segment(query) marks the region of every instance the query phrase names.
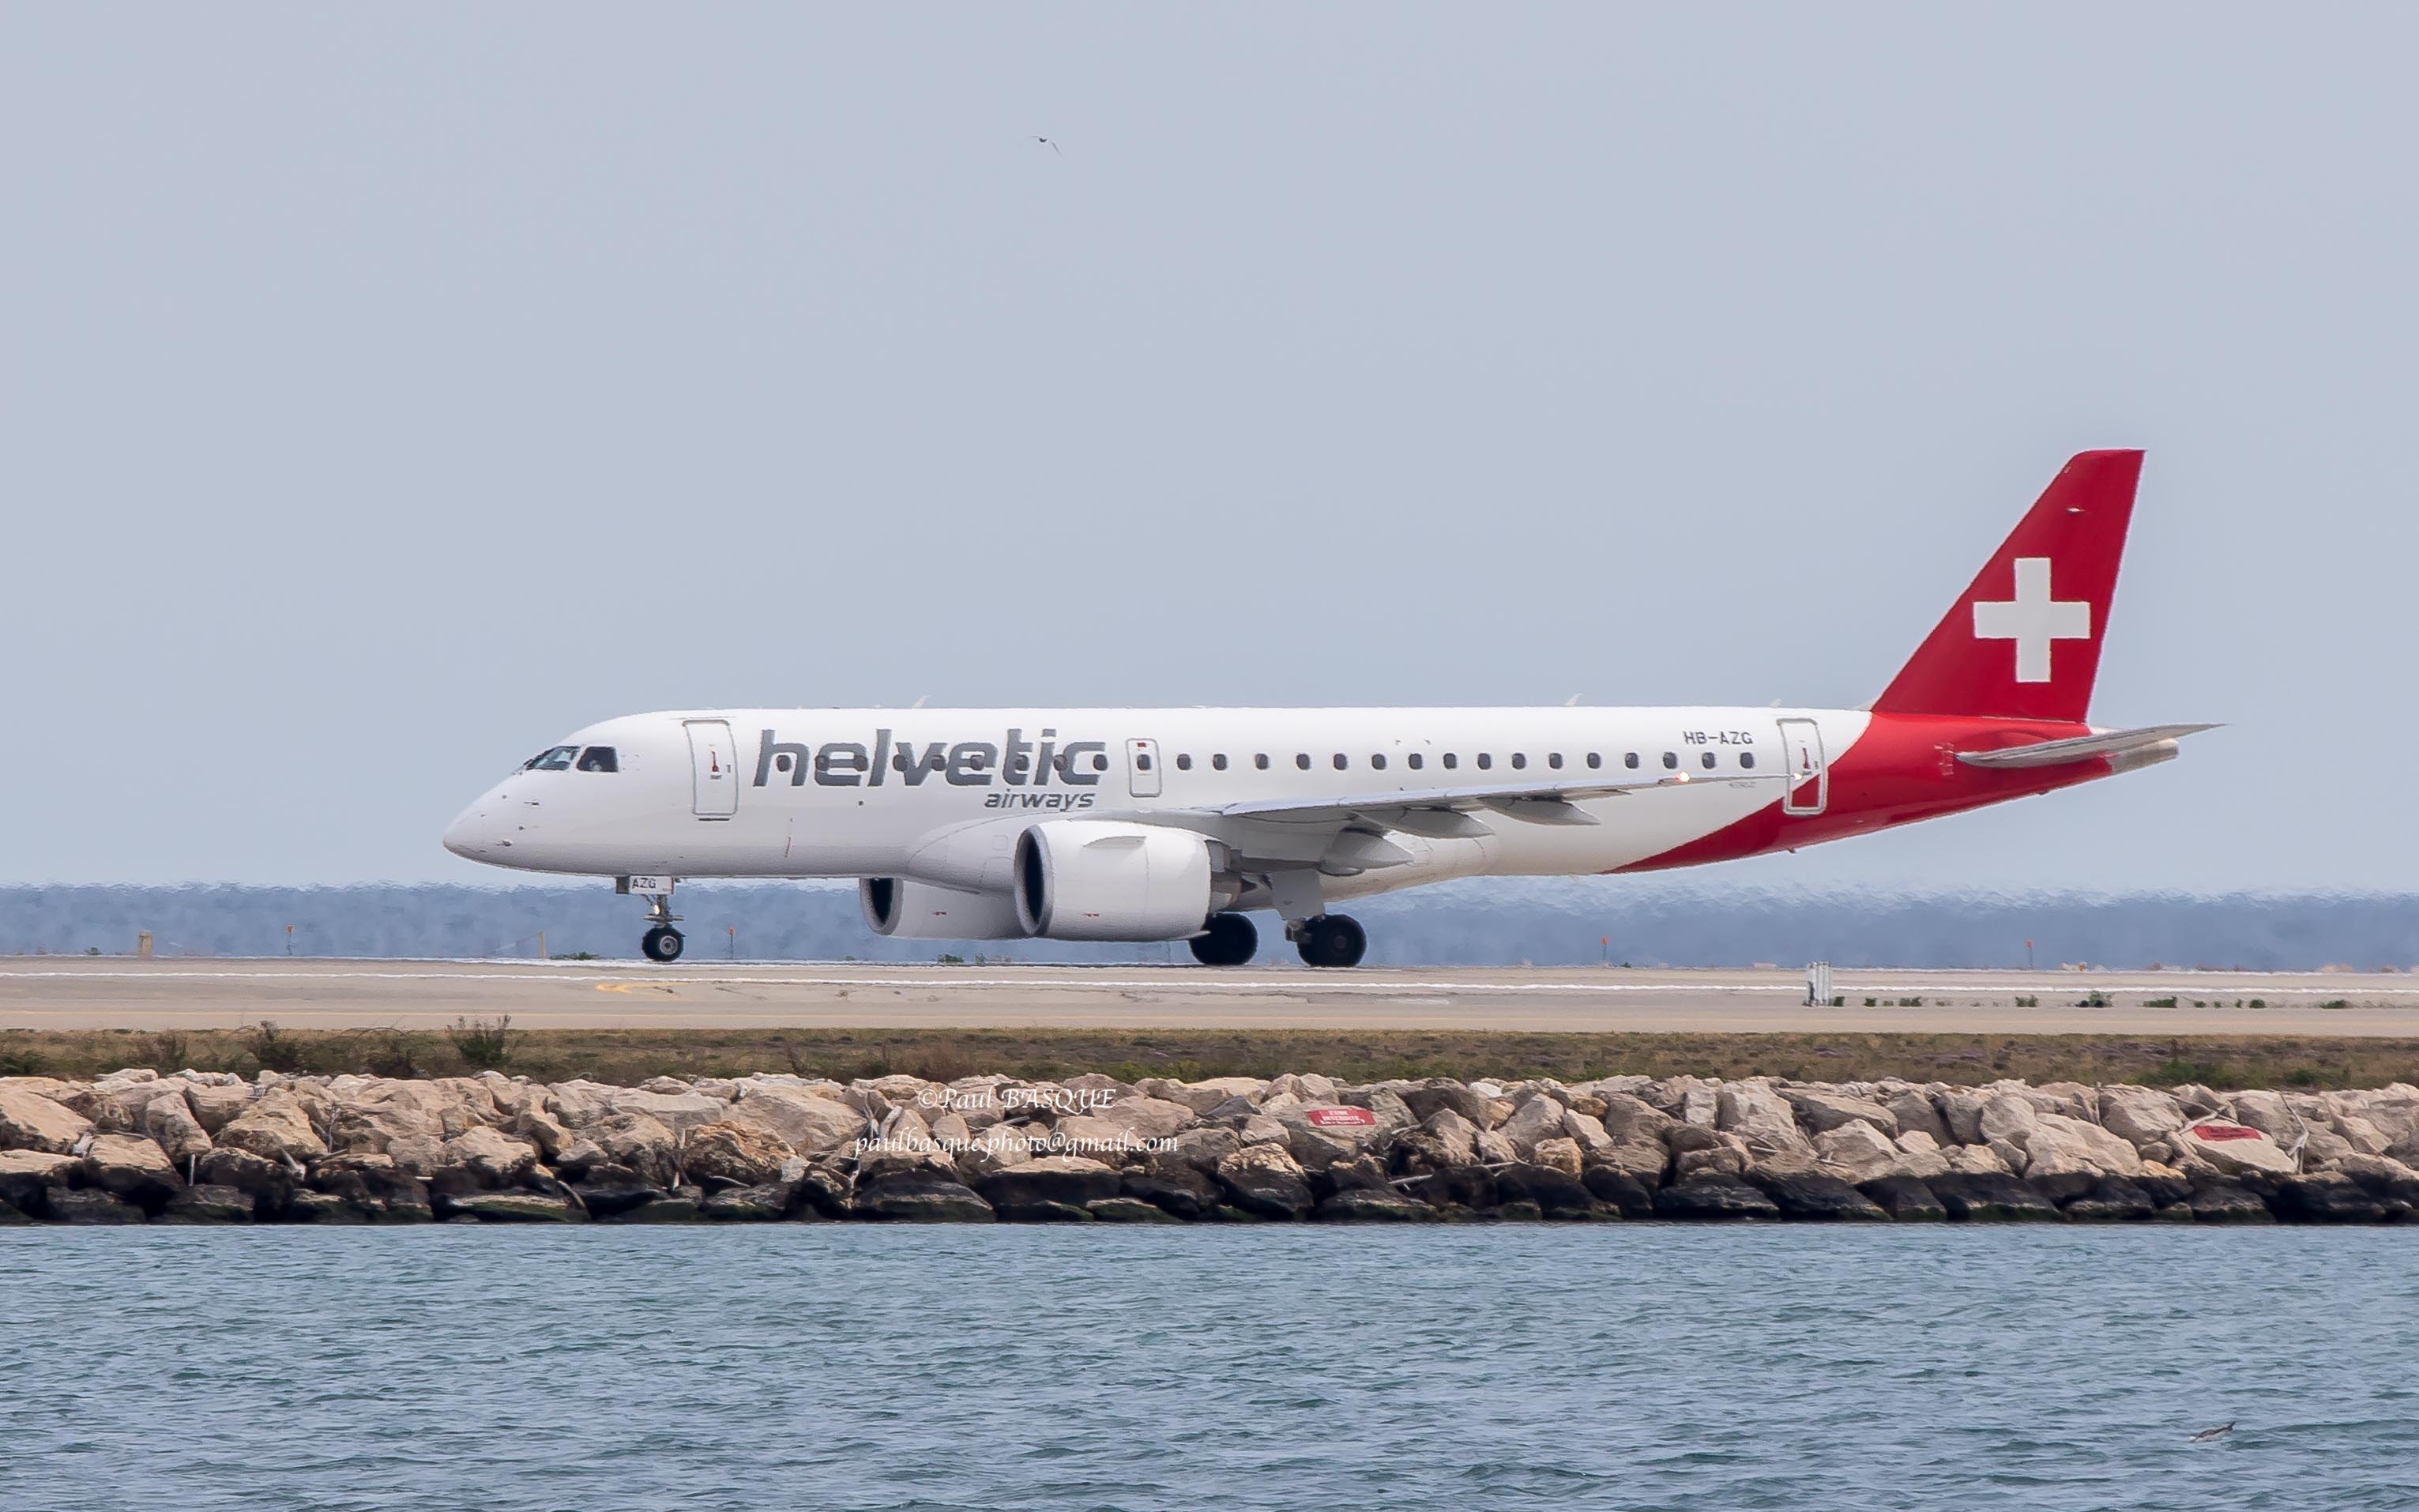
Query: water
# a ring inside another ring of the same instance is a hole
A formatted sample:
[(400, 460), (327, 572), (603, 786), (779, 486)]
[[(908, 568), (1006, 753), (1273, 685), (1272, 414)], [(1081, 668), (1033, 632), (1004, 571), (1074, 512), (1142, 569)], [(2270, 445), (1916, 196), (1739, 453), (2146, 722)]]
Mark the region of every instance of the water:
[[(1691, 1227), (1643, 1226), (1434, 1230), (847, 1227), (0, 1230), (0, 1508), (1355, 1508), (1380, 1504), (1655, 1508), (2419, 1508), (2419, 1236), (2406, 1230)], [(2191, 1429), (2235, 1419), (2240, 1428), (2217, 1443), (2188, 1444)]]

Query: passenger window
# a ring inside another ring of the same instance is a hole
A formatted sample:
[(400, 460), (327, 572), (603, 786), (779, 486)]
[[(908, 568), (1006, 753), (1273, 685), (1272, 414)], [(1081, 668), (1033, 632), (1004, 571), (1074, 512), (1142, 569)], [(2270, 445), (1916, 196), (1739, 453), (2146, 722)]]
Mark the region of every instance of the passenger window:
[(1525, 769), (1527, 763), (1525, 753), (1515, 752), (1510, 759), (1510, 764), (1515, 770)]
[(1443, 769), (1452, 770), (1456, 768), (1458, 760), (1456, 753), (1448, 752), (1442, 754), (1441, 759)]
[(1592, 770), (1600, 769), (1602, 765), (1602, 757), (1600, 752), (1589, 752), (1586, 757), (1586, 766)]
[[(1105, 772), (1109, 766), (1109, 760), (1105, 753), (1095, 753), (1092, 757), (1092, 765), (1095, 772)], [(1147, 764), (1145, 769), (1148, 769)]]
[(1370, 760), (1370, 764), (1373, 770), (1384, 770), (1386, 766), (1386, 757), (1382, 754), (1373, 754)]
[(1410, 770), (1418, 770), (1422, 768), (1424, 764), (1424, 756), (1416, 751), (1407, 755), (1407, 764)]
[(1564, 759), (1560, 752), (1549, 753), (1548, 760), (1548, 764), (1549, 768), (1560, 770), (1564, 764)]
[(1213, 770), (1224, 771), (1227, 769), (1228, 760), (1225, 753), (1214, 753), (1211, 759), (1211, 765)]
[(1271, 768), (1271, 759), (1267, 753), (1256, 753), (1254, 758), (1256, 769), (1264, 771)]
[(1744, 769), (1752, 769), (1755, 764), (1755, 759), (1752, 751), (1742, 751), (1739, 758), (1740, 766)]
[(1475, 765), (1482, 770), (1491, 769), (1492, 762), (1491, 753), (1481, 752), (1475, 757)]
[(1678, 758), (1676, 752), (1667, 751), (1663, 753), (1662, 764), (1666, 769), (1676, 769), (1678, 765)]
[(1707, 770), (1713, 769), (1717, 764), (1716, 753), (1711, 750), (1703, 752), (1701, 759), (1702, 764)]
[(1192, 767), (1192, 759), (1189, 753), (1179, 753), (1176, 761), (1177, 769), (1180, 771), (1189, 771)]
[(1641, 759), (1638, 752), (1633, 751), (1626, 754), (1624, 761), (1626, 768), (1634, 770), (1641, 766)]
[(1342, 771), (1348, 769), (1348, 757), (1342, 753), (1334, 753), (1332, 759), (1332, 764), (1335, 770)]
[(1312, 761), (1308, 753), (1298, 753), (1296, 758), (1298, 769), (1306, 771), (1311, 768)]
[(1138, 770), (1147, 772), (1152, 769), (1153, 763), (1150, 755), (1147, 752), (1135, 754), (1135, 764)]
[(581, 754), (576, 768), (580, 771), (612, 773), (618, 772), (618, 756), (615, 748), (608, 747), (590, 747)]
[(573, 746), (559, 746), (548, 749), (524, 764), (524, 770), (556, 771), (569, 768), (579, 748)]

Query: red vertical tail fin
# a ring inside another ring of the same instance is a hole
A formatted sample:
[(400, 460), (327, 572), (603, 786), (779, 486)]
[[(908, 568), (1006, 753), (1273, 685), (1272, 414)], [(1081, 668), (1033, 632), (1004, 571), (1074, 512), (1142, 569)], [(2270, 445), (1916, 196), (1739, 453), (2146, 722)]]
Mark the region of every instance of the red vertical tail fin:
[(2135, 450), (2087, 451), (2072, 458), (1872, 705), (1874, 712), (2083, 721), (2087, 716), (2144, 454)]

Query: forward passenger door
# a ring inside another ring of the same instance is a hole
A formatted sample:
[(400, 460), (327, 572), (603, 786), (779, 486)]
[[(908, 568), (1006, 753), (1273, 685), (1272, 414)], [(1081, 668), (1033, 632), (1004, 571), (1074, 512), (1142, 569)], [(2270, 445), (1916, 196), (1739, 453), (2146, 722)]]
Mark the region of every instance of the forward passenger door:
[(1131, 795), (1138, 798), (1152, 798), (1162, 795), (1162, 777), (1157, 741), (1150, 739), (1130, 739), (1126, 742)]

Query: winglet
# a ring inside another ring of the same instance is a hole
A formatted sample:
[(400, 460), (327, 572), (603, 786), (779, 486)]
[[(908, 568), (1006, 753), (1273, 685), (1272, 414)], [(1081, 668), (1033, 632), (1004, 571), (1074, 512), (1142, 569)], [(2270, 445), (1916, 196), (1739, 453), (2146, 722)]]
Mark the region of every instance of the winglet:
[(2087, 716), (2144, 454), (2136, 450), (2085, 451), (2071, 459), (1872, 705), (1875, 712), (2082, 721)]

